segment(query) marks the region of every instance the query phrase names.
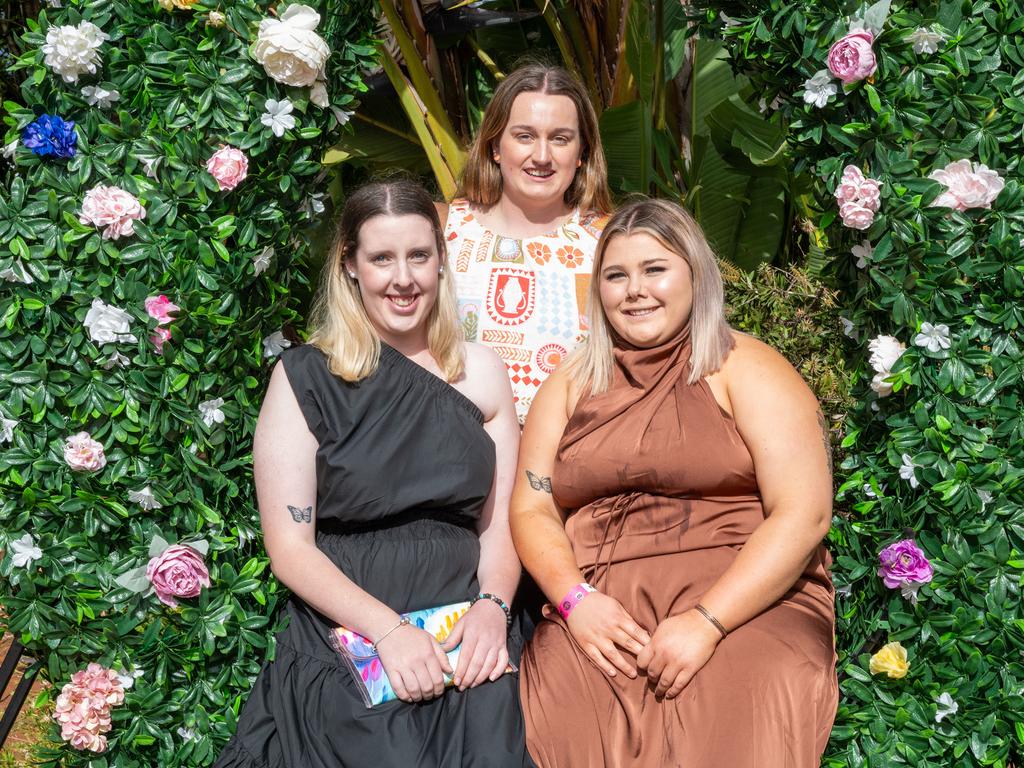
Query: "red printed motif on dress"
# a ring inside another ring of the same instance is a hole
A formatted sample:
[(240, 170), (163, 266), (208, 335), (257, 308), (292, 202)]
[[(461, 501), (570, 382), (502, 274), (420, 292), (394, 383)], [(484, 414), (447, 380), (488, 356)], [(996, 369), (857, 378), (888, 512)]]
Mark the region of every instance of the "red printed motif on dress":
[(489, 288), (487, 294), (487, 311), (492, 320), (501, 325), (510, 326), (519, 325), (527, 321), (534, 313), (536, 294), (536, 277), (534, 272), (510, 267), (497, 267), (491, 271)]

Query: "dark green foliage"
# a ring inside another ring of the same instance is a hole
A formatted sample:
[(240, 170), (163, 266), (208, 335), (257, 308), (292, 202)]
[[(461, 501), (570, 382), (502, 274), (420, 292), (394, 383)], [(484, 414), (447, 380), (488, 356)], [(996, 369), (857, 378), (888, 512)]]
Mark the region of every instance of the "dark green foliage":
[[(715, 3), (704, 20), (707, 32), (724, 34), (735, 66), (767, 101), (781, 95), (794, 168), (816, 179), (815, 202), (848, 315), (861, 346), (854, 406), (846, 423), (839, 499), (850, 511), (837, 517), (830, 537), (836, 584), (850, 589), (837, 600), (841, 704), (826, 761), (829, 766), (920, 766), (1019, 765), (1024, 731), (1024, 617), (1020, 589), (1024, 543), (1024, 358), (1021, 351), (1021, 302), (1024, 297), (1024, 196), (1019, 165), (1024, 121), (1024, 4), (1012, 0), (896, 4), (874, 46), (879, 63), (877, 74), (818, 108), (802, 103), (803, 82), (824, 67), (827, 48), (847, 31), (855, 3), (785, 3), (777, 0), (765, 4)], [(1007, 185), (991, 209), (959, 213), (929, 205), (943, 189), (927, 175), (961, 157), (986, 164), (1004, 176)], [(914, 535), (936, 569), (916, 605), (885, 586), (875, 574), (879, 549), (904, 536)], [(864, 234), (842, 227), (832, 193), (847, 163), (883, 181), (881, 211)], [(896, 336), (909, 347), (896, 366), (899, 381), (894, 394), (878, 400), (868, 385), (874, 372), (867, 365), (867, 341), (880, 334)], [(867, 657), (888, 640), (899, 640), (909, 651), (911, 671), (902, 681), (869, 676)], [(949, 325), (953, 345), (935, 353), (912, 344), (922, 322)], [(937, 53), (915, 53), (906, 36), (933, 23), (946, 36)], [(849, 249), (867, 237), (875, 246), (866, 268), (857, 270)], [(946, 692), (959, 704), (959, 712), (937, 723), (935, 699)], [(916, 488), (898, 473), (905, 454), (915, 464)], [(725, 28), (719, 10), (739, 23)]]
[[(21, 262), (33, 283), (4, 282), (0, 304), (0, 412), (18, 422), (0, 457), (0, 598), (7, 624), (45, 664), (45, 675), (58, 689), (90, 661), (142, 673), (115, 712), (109, 751), (102, 756), (57, 747), (44, 755), (46, 765), (137, 766), (208, 765), (234, 728), (235, 715), (267, 651), (281, 594), (256, 535), (258, 520), (251, 475), (251, 438), (269, 367), (261, 339), (296, 319), (295, 293), (306, 290), (307, 230), (315, 215), (311, 194), (321, 187), (320, 153), (338, 136), (337, 112), (308, 104), (308, 88), (290, 88), (272, 81), (246, 51), (269, 4), (255, 0), (221, 2), (227, 26), (205, 27), (208, 7), (169, 12), (146, 0), (65, 0), (65, 9), (46, 9), (23, 39), (21, 103), (5, 102), (6, 145), (42, 111), (77, 121), (79, 155), (70, 161), (43, 161), (21, 146), (0, 191), (0, 270)], [(171, 542), (206, 539), (212, 586), (174, 610), (117, 586), (115, 578), (147, 562), (149, 544), (156, 534)], [(342, 0), (308, 1), (326, 17), (319, 29), (334, 51), (327, 67), (333, 108), (352, 109), (370, 52), (348, 20), (369, 18), (364, 9)], [(39, 49), (50, 24), (75, 24), (84, 17), (108, 33), (99, 74), (67, 85), (45, 67)], [(98, 183), (119, 185), (141, 199), (148, 213), (132, 236), (110, 241), (78, 220), (84, 193)], [(81, 324), (94, 297), (129, 311), (135, 344), (96, 344)], [(239, 147), (250, 157), (249, 176), (233, 191), (219, 191), (204, 165), (220, 143)], [(105, 445), (108, 464), (96, 474), (71, 472), (62, 458), (63, 440), (84, 429)], [(145, 313), (144, 299), (162, 293), (182, 307), (161, 357), (149, 339), (156, 322)], [(293, 100), (298, 125), (279, 139), (260, 123), (266, 98)], [(13, 566), (9, 541), (31, 533), (44, 555), (27, 569)], [(108, 109), (87, 106), (80, 88), (101, 83), (120, 92), (121, 100)], [(223, 397), (224, 423), (206, 426), (198, 409), (199, 402)], [(146, 512), (127, 495), (149, 485), (163, 508)], [(273, 250), (268, 271), (257, 275), (253, 258)], [(104, 367), (116, 350), (131, 360), (125, 367)], [(143, 161), (159, 158), (155, 178), (146, 175)]]

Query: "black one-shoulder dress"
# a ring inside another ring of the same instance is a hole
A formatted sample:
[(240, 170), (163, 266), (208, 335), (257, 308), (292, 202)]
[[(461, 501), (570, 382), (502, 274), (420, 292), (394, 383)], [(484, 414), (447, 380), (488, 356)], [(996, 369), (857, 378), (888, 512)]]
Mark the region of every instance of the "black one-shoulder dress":
[[(330, 374), (324, 355), (311, 345), (288, 350), (282, 356), (285, 372), (309, 427), (317, 440), (317, 546), (356, 584), (400, 613), (471, 599), (478, 592), (477, 572), (480, 550), (475, 525), (491, 487), (495, 465), (495, 445), (482, 427), (482, 414), (469, 398), (390, 347), (383, 344), (379, 370), (363, 381), (352, 385)], [(291, 623), (277, 638), (276, 659), (265, 664), (242, 711), (236, 733), (217, 760), (216, 768), (482, 767), (497, 768), (528, 765), (516, 674), (461, 692), (451, 687), (439, 698), (414, 705), (395, 700), (367, 709), (349, 672), (328, 639), (334, 623), (293, 595), (287, 605)], [(509, 637), (509, 653), (517, 664), (523, 640), (515, 623)]]

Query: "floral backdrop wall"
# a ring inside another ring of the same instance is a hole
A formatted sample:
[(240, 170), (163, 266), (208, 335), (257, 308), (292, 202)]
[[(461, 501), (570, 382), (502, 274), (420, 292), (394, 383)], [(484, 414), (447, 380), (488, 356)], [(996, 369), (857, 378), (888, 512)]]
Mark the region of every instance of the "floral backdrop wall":
[(26, 33), (14, 68), (24, 77), (19, 100), (4, 103), (0, 207), (0, 514), (0, 601), (7, 626), (43, 663), (52, 688), (53, 747), (42, 752), (43, 765), (140, 766), (208, 765), (232, 731), (238, 707), (269, 647), (279, 593), (256, 537), (258, 519), (251, 482), (250, 439), (270, 364), (296, 337), (289, 328), (307, 281), (306, 230), (322, 209), (322, 153), (344, 129), (363, 87), (360, 73), (373, 53), (359, 24), (371, 16), (356, 0), (317, 0), (273, 6), (261, 0), (51, 0)]
[(1010, 0), (971, 2), (771, 2), (703, 3), (702, 30), (725, 38), (734, 69), (750, 77), (753, 94), (776, 107), (794, 169), (814, 180), (813, 225), (826, 234), (833, 281), (841, 289), (842, 321), (859, 373), (841, 435), (838, 510), (829, 541), (835, 561), (841, 703), (825, 764), (832, 766), (1020, 766), (1024, 740), (1024, 607), (1021, 602), (1024, 540), (1024, 365), (1021, 334), (1024, 287), (1024, 199), (1020, 162), (1024, 113), (1024, 4)]

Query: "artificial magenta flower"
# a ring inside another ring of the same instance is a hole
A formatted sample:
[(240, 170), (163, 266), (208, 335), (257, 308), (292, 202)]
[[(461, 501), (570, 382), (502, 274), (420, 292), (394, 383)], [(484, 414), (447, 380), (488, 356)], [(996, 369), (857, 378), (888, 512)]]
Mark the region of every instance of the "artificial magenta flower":
[(873, 75), (878, 67), (872, 45), (874, 36), (870, 30), (853, 30), (831, 46), (827, 58), (827, 67), (833, 75), (847, 85), (857, 82)]

